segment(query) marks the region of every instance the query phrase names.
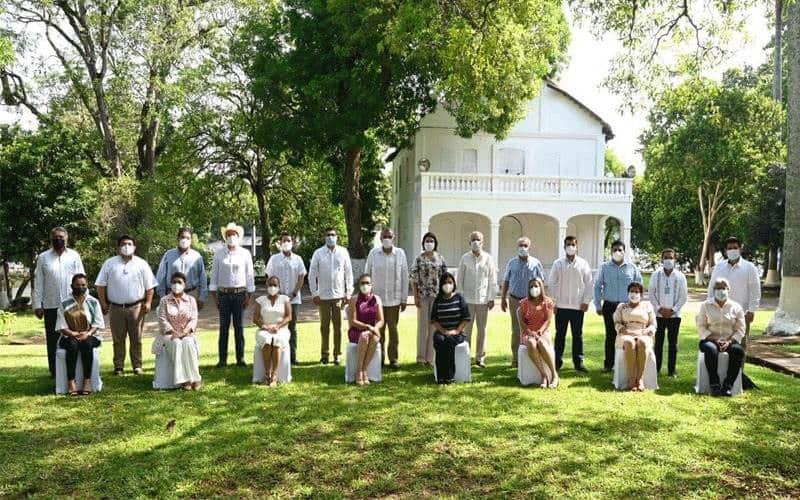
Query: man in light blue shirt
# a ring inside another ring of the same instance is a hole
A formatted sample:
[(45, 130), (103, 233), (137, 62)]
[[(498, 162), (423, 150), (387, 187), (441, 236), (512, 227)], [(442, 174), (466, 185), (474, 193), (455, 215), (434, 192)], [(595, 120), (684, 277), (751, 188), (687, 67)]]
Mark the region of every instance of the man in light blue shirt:
[(531, 255), (532, 251), (532, 245), (530, 239), (523, 236), (517, 240), (518, 256), (509, 260), (506, 266), (502, 281), (501, 296), (501, 308), (503, 312), (509, 311), (511, 317), (512, 333), (511, 343), (512, 357), (512, 367), (517, 367), (517, 351), (520, 341), (520, 329), (517, 319), (517, 311), (520, 301), (528, 297), (528, 289), (530, 280), (538, 278), (545, 282), (544, 270), (540, 261)]
[(604, 262), (598, 271), (594, 284), (594, 303), (597, 314), (603, 316), (605, 327), (605, 347), (604, 372), (613, 370), (614, 363), (616, 331), (614, 324), (613, 315), (618, 305), (627, 301), (628, 294), (627, 287), (633, 282), (643, 283), (639, 268), (629, 261), (625, 260), (626, 245), (621, 241), (617, 240), (611, 246), (611, 260)]
[(172, 275), (176, 272), (182, 272), (186, 277), (186, 287), (184, 292), (193, 294), (197, 300), (198, 309), (202, 309), (208, 295), (208, 285), (203, 256), (191, 247), (192, 233), (189, 228), (183, 227), (178, 230), (177, 247), (169, 250), (162, 256), (156, 276), (158, 297), (164, 297), (169, 293)]

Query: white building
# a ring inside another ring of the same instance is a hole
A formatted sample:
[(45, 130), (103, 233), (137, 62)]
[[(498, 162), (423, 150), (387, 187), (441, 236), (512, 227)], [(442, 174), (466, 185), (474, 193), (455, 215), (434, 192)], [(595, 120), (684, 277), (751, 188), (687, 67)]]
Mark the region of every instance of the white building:
[(554, 83), (546, 81), (538, 97), (529, 103), (527, 116), (514, 127), (505, 140), (499, 141), (489, 134), (479, 132), (469, 139), (456, 136), (454, 119), (443, 108), (425, 117), (411, 147), (393, 153), (393, 198), (392, 225), (396, 230), (399, 244), (412, 260), (420, 250), (422, 235), (430, 230), (437, 235), (440, 250), (451, 267), (457, 266), (461, 255), (468, 250), (468, 234), (477, 229), (485, 235), (485, 248), (497, 258), (501, 273), (506, 261), (516, 255), (516, 239), (524, 234), (533, 240), (535, 254), (547, 268), (563, 251), (563, 240), (569, 233), (578, 237), (580, 254), (596, 267), (603, 261), (605, 223), (610, 218), (618, 219), (623, 239), (629, 247), (633, 179), (604, 177), (604, 154), (606, 142), (614, 136), (609, 124)]

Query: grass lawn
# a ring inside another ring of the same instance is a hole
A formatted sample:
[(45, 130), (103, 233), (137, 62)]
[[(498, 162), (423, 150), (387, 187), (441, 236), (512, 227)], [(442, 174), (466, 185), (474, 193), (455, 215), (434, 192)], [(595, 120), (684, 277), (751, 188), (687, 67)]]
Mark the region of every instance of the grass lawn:
[[(388, 496), (417, 497), (427, 495), (549, 497), (799, 496), (800, 492), (800, 381), (753, 365), (747, 370), (761, 389), (729, 400), (693, 395), (696, 343), (692, 317), (684, 318), (678, 379), (660, 378), (661, 389), (641, 394), (612, 391), (609, 375), (601, 374), (602, 342), (599, 317), (588, 314), (586, 346), (589, 377), (565, 368), (559, 390), (521, 388), (508, 364), (508, 317), (491, 314), (489, 368), (473, 370), (472, 385), (435, 386), (429, 369), (414, 364), (414, 319), (404, 318), (401, 325), (402, 370), (385, 373), (384, 383), (362, 388), (343, 385), (343, 367), (308, 364), (294, 368), (294, 382), (275, 389), (252, 385), (250, 368), (214, 370), (216, 335), (209, 331), (202, 334), (204, 390), (194, 393), (152, 391), (152, 357), (145, 343), (147, 376), (116, 378), (110, 375), (112, 348), (108, 341), (103, 350), (105, 391), (85, 399), (51, 396), (43, 346), (3, 346), (0, 356), (0, 496), (156, 497), (191, 496)], [(300, 361), (318, 360), (317, 324), (300, 325)], [(770, 314), (757, 314), (756, 332), (767, 324)], [(253, 329), (246, 332), (251, 361)]]
[(36, 336), (44, 336), (44, 330), (43, 321), (36, 318), (33, 312), (16, 312), (8, 327), (12, 334), (9, 336), (0, 336), (0, 345), (7, 344), (12, 340), (27, 339)]

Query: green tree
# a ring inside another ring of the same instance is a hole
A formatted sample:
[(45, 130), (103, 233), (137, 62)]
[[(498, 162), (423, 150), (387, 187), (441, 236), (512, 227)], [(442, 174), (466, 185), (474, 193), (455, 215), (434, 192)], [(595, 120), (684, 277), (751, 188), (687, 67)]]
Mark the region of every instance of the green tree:
[[(649, 124), (641, 139), (647, 166), (644, 187), (652, 219), (648, 225), (649, 235), (654, 242), (670, 244), (663, 240), (671, 234), (702, 230), (702, 243), (695, 270), (701, 280), (713, 235), (728, 224), (734, 216), (748, 213), (768, 167), (782, 159), (785, 151), (780, 136), (784, 116), (781, 105), (751, 89), (727, 88), (708, 80), (695, 79), (663, 93), (648, 116)], [(680, 220), (681, 231), (675, 231), (675, 225)]]
[(459, 133), (467, 136), (481, 129), (502, 137), (523, 114), (525, 103), (537, 95), (543, 77), (553, 72), (567, 44), (568, 28), (559, 2), (552, 0), (499, 0), (490, 4), (468, 0), (411, 2), (308, 0), (289, 0), (281, 3), (267, 15), (251, 21), (243, 46), (247, 47), (253, 61), (248, 71), (253, 79), (254, 94), (270, 112), (259, 124), (259, 141), (297, 152), (315, 152), (326, 158), (341, 152), (344, 187), (342, 196), (350, 251), (355, 257), (363, 257), (361, 169), (366, 145), (372, 133), (384, 145), (403, 146), (411, 139), (421, 117), (435, 108), (438, 102), (455, 117)]
[(627, 167), (626, 167), (613, 150), (607, 147), (605, 150), (604, 161), (604, 172), (607, 174), (612, 174), (616, 177), (621, 177), (625, 172)]

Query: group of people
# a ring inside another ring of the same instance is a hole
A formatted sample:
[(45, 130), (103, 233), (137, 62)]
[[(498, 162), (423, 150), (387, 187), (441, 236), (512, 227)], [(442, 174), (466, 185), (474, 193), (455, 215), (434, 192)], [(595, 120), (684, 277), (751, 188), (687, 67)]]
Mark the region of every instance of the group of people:
[[(398, 367), (398, 320), (407, 306), (409, 286), (417, 312), (417, 363), (436, 365), (437, 382), (447, 384), (455, 377), (455, 346), (468, 342), (477, 367), (485, 367), (488, 312), (494, 308), (498, 287), (500, 308), (511, 315), (511, 365), (516, 368), (518, 347), (522, 344), (542, 377), (542, 387), (557, 387), (569, 328), (572, 336), (572, 361), (576, 371), (584, 372), (583, 319), (590, 306), (605, 319), (605, 372), (614, 369), (615, 349), (623, 349), (629, 389), (642, 391), (645, 355), (653, 349), (660, 372), (665, 338), (668, 344), (667, 372), (675, 377), (681, 311), (689, 296), (686, 278), (677, 267), (675, 250), (663, 250), (661, 266), (651, 277), (646, 302), (641, 271), (627, 259), (625, 243), (616, 240), (611, 246), (611, 258), (595, 273), (578, 252), (578, 238), (569, 235), (563, 242), (564, 254), (552, 264), (548, 277), (527, 236), (517, 239), (517, 255), (508, 261), (501, 276), (494, 258), (483, 249), (484, 237), (478, 230), (469, 235), (469, 250), (462, 255), (455, 275), (449, 272), (434, 233), (426, 233), (421, 240), (422, 250), (410, 265), (391, 228), (380, 231), (381, 244), (369, 253), (355, 292), (351, 259), (333, 227), (324, 232), (325, 243), (314, 252), (307, 270), (302, 258), (293, 252), (294, 237), (284, 232), (278, 242), (279, 250), (267, 262), (267, 295), (254, 299), (255, 277), (252, 254), (241, 245), (244, 229), (232, 222), (220, 230), (225, 243), (214, 255), (209, 280), (201, 253), (192, 249), (192, 230), (180, 228), (176, 247), (164, 253), (155, 276), (146, 261), (135, 255), (135, 239), (124, 235), (117, 240), (117, 254), (105, 261), (95, 281), (98, 299), (87, 294), (88, 284), (79, 255), (67, 246), (68, 234), (61, 226), (51, 232), (52, 247), (39, 256), (34, 277), (34, 306), (37, 316), (45, 320), (50, 371), (54, 375), (56, 347), (65, 349), (70, 393), (90, 393), (90, 386), (75, 387), (74, 372), (78, 358), (86, 367), (108, 314), (114, 350), (114, 374), (123, 375), (127, 337), (133, 374), (142, 374), (142, 327), (157, 292), (160, 299), (158, 314), (161, 335), (154, 341), (154, 352), (165, 352), (172, 358), (176, 384), (190, 390), (200, 387), (196, 342), (197, 316), (210, 297), (219, 311), (218, 368), (227, 366), (229, 329), (233, 325), (236, 364), (244, 367), (244, 332), (246, 310), (252, 304), (252, 323), (257, 327), (256, 347), (264, 360), (266, 385), (276, 385), (278, 368), (285, 354), (296, 364), (298, 306), (302, 303), (301, 291), (306, 281), (320, 316), (321, 364), (341, 363), (342, 310), (349, 320), (348, 340), (357, 345), (356, 384), (368, 385), (367, 366), (381, 345), (380, 360), (393, 369)], [(698, 332), (714, 395), (730, 394), (731, 375), (720, 382), (716, 369), (718, 352), (730, 354), (729, 372), (734, 378), (743, 364), (745, 342), (761, 295), (757, 268), (740, 256), (741, 242), (733, 237), (726, 241), (726, 261), (714, 267), (706, 301), (697, 317)], [(555, 339), (550, 339), (551, 323), (555, 323)]]

